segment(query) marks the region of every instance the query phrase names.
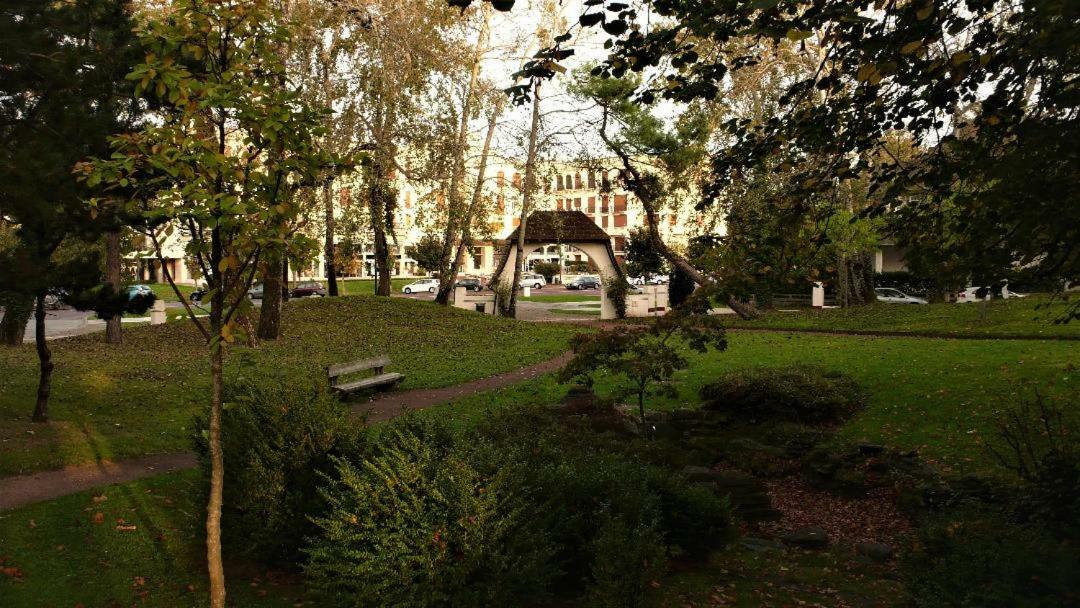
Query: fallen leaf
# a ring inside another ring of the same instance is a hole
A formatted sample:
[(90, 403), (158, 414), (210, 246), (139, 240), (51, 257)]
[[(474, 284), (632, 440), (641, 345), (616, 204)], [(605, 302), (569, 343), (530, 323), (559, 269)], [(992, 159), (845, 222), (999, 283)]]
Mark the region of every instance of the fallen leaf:
[(117, 531), (132, 531), (137, 530), (137, 526), (132, 524), (133, 525), (125, 525), (121, 524), (116, 526)]
[(92, 522), (95, 524), (103, 524), (105, 518), (103, 512), (96, 512), (92, 517)]
[(97, 504), (103, 502), (107, 500), (107, 496), (103, 494), (102, 495), (94, 496), (92, 498), (93, 503)]

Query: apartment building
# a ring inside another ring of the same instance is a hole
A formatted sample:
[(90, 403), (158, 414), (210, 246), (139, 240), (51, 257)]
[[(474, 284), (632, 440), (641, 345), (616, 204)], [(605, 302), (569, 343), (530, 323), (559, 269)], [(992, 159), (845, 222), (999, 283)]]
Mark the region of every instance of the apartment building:
[[(617, 260), (623, 260), (630, 231), (646, 226), (647, 218), (639, 201), (621, 186), (615, 169), (598, 170), (566, 162), (546, 163), (538, 172), (541, 183), (533, 199), (534, 210), (574, 210), (583, 212), (611, 237)], [(474, 234), (474, 245), (457, 261), (459, 274), (490, 276), (496, 269), (502, 241), (519, 225), (523, 193), (523, 171), (513, 164), (495, 162), (487, 167), (483, 194), (486, 204), (480, 234)], [(412, 277), (426, 274), (408, 253), (427, 234), (441, 236), (445, 224), (445, 200), (441, 194), (403, 179), (397, 179), (398, 195), (391, 248), (391, 268), (395, 276)], [(691, 238), (707, 231), (722, 233), (723, 226), (713, 226), (694, 211), (692, 198), (688, 195), (679, 205), (660, 211), (659, 230), (667, 242), (676, 248), (683, 248)], [(525, 269), (540, 261), (559, 263), (571, 271), (589, 267), (588, 255), (568, 245), (554, 242), (528, 253)], [(337, 255), (338, 276), (364, 278), (373, 276), (375, 265), (374, 245), (368, 243), (356, 248), (356, 255)], [(196, 274), (183, 261), (184, 235), (179, 229), (164, 243), (166, 267), (179, 282), (194, 283)], [(363, 205), (359, 185), (346, 178), (336, 181), (336, 216), (342, 217), (351, 205)], [(137, 258), (140, 278), (146, 281), (162, 280), (161, 263), (149, 252), (140, 252), (132, 257)], [(290, 269), (292, 280), (325, 279), (324, 257), (322, 251), (305, 267)], [(320, 240), (324, 229), (318, 213), (308, 229), (311, 236)]]

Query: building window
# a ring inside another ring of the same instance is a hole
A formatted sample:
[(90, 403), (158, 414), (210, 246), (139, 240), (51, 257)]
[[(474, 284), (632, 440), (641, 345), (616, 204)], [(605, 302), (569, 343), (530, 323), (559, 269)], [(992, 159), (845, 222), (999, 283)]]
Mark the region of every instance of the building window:
[(602, 215), (601, 218), (601, 227), (605, 229), (608, 228), (609, 219), (607, 215)]
[(503, 171), (499, 171), (497, 174), (497, 184), (499, 188), (500, 188), (504, 187), (505, 183), (505, 175)]
[(580, 172), (576, 172), (574, 175), (574, 185), (575, 189), (581, 189), (582, 187), (582, 183), (581, 179)]
[(587, 211), (590, 213), (595, 213), (596, 210), (595, 205), (596, 201), (595, 197), (589, 197), (587, 201)]
[(555, 185), (556, 190), (563, 190), (563, 179), (562, 175), (557, 175), (556, 178), (556, 187)]
[(520, 189), (521, 185), (521, 176), (519, 172), (514, 172), (512, 176), (512, 186)]
[(626, 246), (626, 237), (622, 236), (616, 236), (613, 238), (614, 242), (614, 250), (620, 252), (625, 250)]
[(609, 212), (609, 199), (608, 195), (601, 195), (601, 201), (600, 212), (605, 214)]
[(580, 198), (575, 198), (574, 201), (574, 209), (580, 211), (582, 208), (582, 199)]
[(566, 174), (565, 179), (565, 188), (568, 189), (572, 189), (573, 185), (573, 181), (571, 176), (570, 174)]
[(483, 260), (483, 248), (479, 247), (474, 247), (472, 251), (473, 263), (473, 269), (481, 269)]
[(602, 189), (606, 190), (610, 189), (610, 181), (609, 176), (607, 171), (601, 172), (601, 185)]
[(595, 172), (590, 170), (587, 177), (588, 181), (588, 189), (595, 189), (596, 185)]
[(616, 214), (614, 217), (614, 227), (618, 228), (627, 226), (627, 218), (626, 214)]
[(615, 195), (614, 200), (614, 213), (625, 213), (627, 209), (627, 195)]

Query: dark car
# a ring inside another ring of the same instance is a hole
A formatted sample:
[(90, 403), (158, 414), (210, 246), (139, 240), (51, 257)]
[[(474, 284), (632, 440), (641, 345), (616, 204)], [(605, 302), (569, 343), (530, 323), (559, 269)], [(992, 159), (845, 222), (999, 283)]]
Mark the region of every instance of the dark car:
[(321, 283), (315, 282), (302, 282), (295, 286), (290, 293), (290, 297), (294, 298), (313, 297), (322, 297), (326, 296), (326, 289)]
[(468, 291), (474, 291), (478, 292), (483, 290), (484, 286), (479, 279), (471, 278), (459, 279), (455, 284), (455, 288), (463, 287)]
[(263, 284), (259, 283), (254, 285), (249, 289), (248, 293), (248, 297), (253, 300), (259, 300), (263, 299), (264, 295), (264, 288)]
[(574, 290), (591, 289), (599, 289), (601, 285), (600, 281), (597, 277), (585, 276), (578, 277), (565, 284), (566, 289)]

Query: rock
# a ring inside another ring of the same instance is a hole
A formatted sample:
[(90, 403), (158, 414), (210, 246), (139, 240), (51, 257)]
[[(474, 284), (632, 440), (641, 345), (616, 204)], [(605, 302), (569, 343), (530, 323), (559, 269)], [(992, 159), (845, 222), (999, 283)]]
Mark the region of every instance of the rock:
[(740, 540), (740, 544), (745, 548), (753, 552), (777, 551), (785, 549), (783, 543), (775, 540), (752, 537), (745, 537)]
[(868, 443), (859, 443), (858, 448), (859, 452), (864, 455), (880, 455), (885, 451), (885, 447), (881, 445)]
[(827, 546), (829, 542), (828, 535), (824, 529), (814, 526), (809, 526), (800, 528), (789, 534), (783, 536), (783, 541), (791, 545), (809, 549), (821, 549)]
[(877, 563), (883, 563), (889, 561), (892, 557), (894, 553), (894, 549), (887, 544), (871, 542), (863, 542), (857, 544), (855, 548), (857, 554), (861, 555), (868, 558)]

